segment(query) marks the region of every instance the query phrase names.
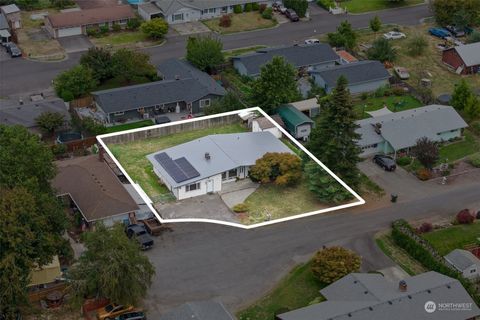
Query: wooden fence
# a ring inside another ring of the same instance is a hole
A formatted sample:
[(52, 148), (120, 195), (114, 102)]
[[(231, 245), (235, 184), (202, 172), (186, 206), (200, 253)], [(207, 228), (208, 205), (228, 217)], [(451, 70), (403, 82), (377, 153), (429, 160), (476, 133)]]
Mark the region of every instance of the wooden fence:
[(54, 291), (60, 291), (65, 294), (66, 287), (67, 287), (65, 282), (54, 284), (52, 286), (38, 291), (33, 291), (28, 293), (28, 297), (30, 302), (33, 303), (37, 302), (41, 300), (44, 300), (48, 294)]
[(91, 136), (93, 137), (87, 137), (83, 139), (79, 140), (75, 140), (64, 143), (64, 144), (67, 148), (67, 152), (73, 152), (77, 150), (82, 150), (87, 148), (90, 147), (96, 143), (97, 143), (96, 136)]
[(88, 107), (93, 105), (93, 96), (90, 95), (85, 97), (76, 99), (69, 102), (69, 106), (71, 111), (76, 108), (83, 108)]

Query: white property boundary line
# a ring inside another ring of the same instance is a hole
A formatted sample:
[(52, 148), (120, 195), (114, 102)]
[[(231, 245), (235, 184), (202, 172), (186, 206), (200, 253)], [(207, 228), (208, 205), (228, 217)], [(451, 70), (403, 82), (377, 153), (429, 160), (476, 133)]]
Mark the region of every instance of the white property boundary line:
[[(201, 222), (218, 224), (247, 229), (251, 229), (287, 221), (348, 208), (365, 204), (365, 200), (362, 198), (351, 188), (320, 161), (301, 144), (295, 139), (283, 128), (261, 109), (258, 107), (254, 107), (235, 111), (184, 120), (163, 124), (111, 133), (97, 136), (97, 140), (139, 194), (161, 223), (194, 222)], [(233, 115), (238, 115), (243, 112), (258, 112), (270, 121), (287, 137), (299, 148), (304, 152), (319, 165), (355, 197), (358, 201), (333, 207), (296, 215), (289, 217), (272, 220), (250, 225), (246, 225), (230, 222), (210, 219), (194, 218), (168, 219), (162, 218), (152, 204), (153, 202), (139, 185), (135, 183), (102, 139), (114, 136), (149, 130), (156, 128), (171, 126), (202, 120)]]

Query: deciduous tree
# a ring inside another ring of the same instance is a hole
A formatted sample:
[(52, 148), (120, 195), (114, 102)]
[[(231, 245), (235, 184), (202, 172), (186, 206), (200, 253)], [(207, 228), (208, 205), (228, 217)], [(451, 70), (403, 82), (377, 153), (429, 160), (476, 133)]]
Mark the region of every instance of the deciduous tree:
[(66, 101), (70, 101), (74, 99), (78, 98), (87, 94), (91, 91), (97, 86), (97, 82), (93, 76), (93, 73), (90, 68), (88, 68), (82, 65), (78, 65), (69, 70), (65, 71), (55, 78), (54, 83), (54, 87), (56, 92), (59, 97)]
[(156, 69), (150, 62), (148, 54), (126, 49), (121, 49), (112, 54), (112, 68), (113, 76), (121, 79), (128, 83), (132, 82), (139, 79), (145, 79), (149, 81), (157, 80), (158, 77)]
[(35, 120), (37, 125), (44, 130), (49, 133), (52, 134), (54, 133), (56, 129), (63, 125), (65, 121), (65, 119), (64, 115), (58, 112), (54, 112), (46, 111), (48, 112), (44, 112), (38, 116)]
[(357, 41), (357, 35), (348, 21), (342, 21), (338, 28), (336, 32), (328, 34), (328, 41), (332, 46), (339, 47), (344, 47), (348, 50), (352, 50), (356, 47)]
[(207, 115), (215, 114), (242, 109), (246, 107), (240, 100), (233, 92), (229, 91), (226, 95), (219, 99), (213, 100), (210, 106), (204, 108), (204, 113)]
[(112, 59), (110, 51), (100, 47), (94, 47), (89, 49), (86, 53), (82, 55), (80, 60), (80, 64), (90, 69), (92, 72), (95, 79), (100, 82), (112, 77)]
[(148, 21), (146, 21), (142, 23), (141, 27), (140, 27), (142, 32), (147, 35), (150, 39), (162, 39), (167, 33), (169, 28), (168, 24), (164, 19), (160, 18), (155, 18)]
[(361, 262), (361, 258), (354, 252), (342, 247), (330, 247), (318, 251), (313, 259), (312, 270), (313, 274), (323, 283), (330, 284), (353, 272), (357, 272), (360, 270)]
[(214, 67), (224, 62), (223, 47), (221, 40), (208, 36), (202, 37), (189, 37), (187, 43), (187, 50), (186, 59), (191, 63), (202, 71), (211, 72)]
[(439, 153), (438, 144), (426, 137), (424, 137), (417, 140), (413, 153), (418, 160), (425, 168), (430, 169), (435, 165), (439, 158)]
[(250, 167), (249, 175), (252, 180), (261, 182), (262, 183), (269, 183), (273, 182), (277, 185), (291, 185), (296, 183), (302, 178), (302, 170), (301, 159), (296, 155), (288, 153), (266, 153), (264, 156), (256, 161), (254, 166)]

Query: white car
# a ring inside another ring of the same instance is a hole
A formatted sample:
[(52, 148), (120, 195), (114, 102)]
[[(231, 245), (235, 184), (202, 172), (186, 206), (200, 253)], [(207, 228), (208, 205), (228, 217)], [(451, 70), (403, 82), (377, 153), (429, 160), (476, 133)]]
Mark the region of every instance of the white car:
[(321, 42), (317, 39), (313, 38), (311, 39), (307, 39), (303, 42), (306, 44), (317, 44)]
[(406, 80), (410, 78), (410, 75), (407, 69), (403, 67), (396, 67), (395, 66), (394, 71), (401, 80)]
[(384, 34), (383, 37), (388, 40), (394, 40), (399, 39), (406, 38), (406, 35), (403, 33), (394, 31), (390, 31), (390, 32)]

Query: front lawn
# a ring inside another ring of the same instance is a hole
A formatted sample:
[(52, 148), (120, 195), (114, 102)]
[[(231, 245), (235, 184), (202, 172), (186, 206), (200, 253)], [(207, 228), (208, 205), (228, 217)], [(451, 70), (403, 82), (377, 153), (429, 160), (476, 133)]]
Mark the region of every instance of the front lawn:
[(261, 29), (274, 27), (277, 23), (277, 21), (273, 19), (264, 19), (258, 11), (252, 11), (239, 14), (231, 14), (231, 27), (221, 27), (219, 24), (221, 18), (216, 18), (209, 20), (203, 21), (204, 24), (213, 31), (223, 34), (226, 34)]
[(480, 150), (480, 145), (479, 138), (474, 135), (471, 131), (467, 129), (464, 134), (465, 136), (463, 140), (456, 142), (451, 143), (441, 147), (439, 151), (440, 159), (438, 163), (442, 163), (455, 161), (477, 152)]
[(311, 261), (300, 265), (291, 270), (289, 274), (283, 278), (275, 288), (271, 292), (261, 299), (245, 309), (237, 313), (238, 320), (274, 320), (276, 311), (281, 311), (281, 313), (300, 308), (305, 307), (314, 300), (317, 302), (324, 300), (320, 295), (319, 291), (324, 287), (314, 276), (311, 270)]
[(132, 142), (119, 144), (113, 144), (107, 145), (117, 159), (133, 180), (140, 185), (150, 198), (154, 201), (169, 192), (159, 181), (157, 177), (152, 170), (152, 166), (146, 157), (148, 154), (202, 137), (207, 135), (214, 134), (244, 132), (248, 130), (239, 124), (233, 124), (225, 126), (210, 128), (192, 131), (188, 131), (177, 134), (147, 139), (140, 140)]
[(348, 12), (353, 13), (362, 13), (372, 11), (382, 10), (415, 5), (420, 4), (426, 2), (423, 0), (409, 0), (397, 1), (375, 0), (350, 0), (346, 1), (340, 2), (340, 6), (343, 8), (347, 8)]
[(106, 133), (110, 133), (123, 131), (133, 129), (150, 126), (154, 124), (152, 120), (150, 119), (146, 119), (148, 120), (143, 120), (135, 122), (118, 125), (107, 127), (106, 132)]
[(391, 96), (379, 97), (370, 97), (364, 100), (355, 101), (354, 109), (359, 119), (369, 118), (371, 116), (365, 112), (375, 111), (381, 109), (386, 105), (389, 110), (393, 112), (397, 112), (417, 108), (423, 106), (421, 102), (414, 97), (410, 95), (395, 96)]
[(158, 40), (154, 41), (149, 39), (146, 34), (140, 31), (122, 31), (118, 32), (113, 32), (103, 36), (98, 37), (90, 37), (91, 42), (96, 46), (103, 47), (144, 47), (151, 46), (159, 44), (163, 42), (163, 40)]
[(474, 244), (479, 244), (478, 238), (480, 237), (480, 223), (474, 223), (469, 225), (459, 225), (453, 226), (446, 228), (423, 234), (422, 236), (431, 243), (432, 246), (442, 255), (446, 255), (451, 251), (455, 249), (463, 249), (465, 245)]

